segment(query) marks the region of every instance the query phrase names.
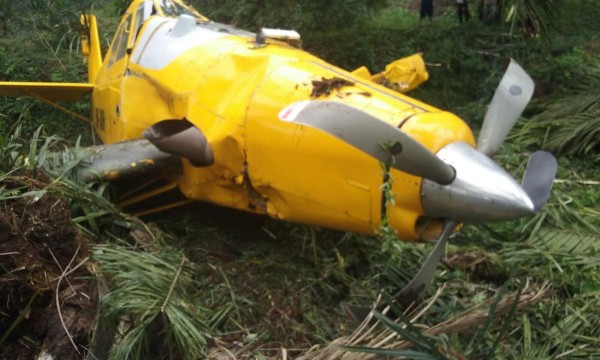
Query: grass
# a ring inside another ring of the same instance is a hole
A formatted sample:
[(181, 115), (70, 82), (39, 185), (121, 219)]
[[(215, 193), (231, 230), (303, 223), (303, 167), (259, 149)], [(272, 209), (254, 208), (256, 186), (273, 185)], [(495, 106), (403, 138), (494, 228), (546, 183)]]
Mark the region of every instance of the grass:
[[(592, 358), (600, 356), (600, 198), (597, 135), (597, 98), (589, 94), (597, 90), (598, 79), (592, 71), (598, 60), (586, 50), (598, 39), (580, 38), (557, 39), (555, 51), (559, 54), (554, 62), (541, 40), (508, 40), (476, 22), (462, 28), (449, 16), (415, 29), (415, 20), (400, 11), (381, 18), (385, 26), (412, 32), (403, 48), (414, 48), (420, 43), (430, 61), (441, 66), (431, 67), (432, 81), (414, 94), (445, 108), (449, 106), (476, 125), (500, 75), (499, 57), (519, 55), (543, 85), (553, 89), (552, 97), (542, 95), (530, 106), (529, 122), (523, 122), (496, 157), (515, 176), (521, 176), (529, 151), (543, 146), (558, 152), (559, 176), (548, 204), (540, 215), (519, 221), (482, 226), (466, 225), (449, 246), (427, 301), (396, 321), (375, 313), (373, 327), (350, 324), (338, 308), (342, 300), (364, 305), (374, 302), (381, 292), (394, 293), (410, 280), (432, 245), (399, 243), (389, 238), (379, 239), (291, 224), (200, 203), (139, 220), (119, 212), (105, 196), (106, 186), (85, 187), (69, 175), (83, 160), (77, 151), (64, 153), (59, 160), (47, 155), (51, 149), (62, 148), (65, 143), (27, 124), (28, 137), (17, 128), (3, 136), (0, 157), (4, 181), (20, 169), (33, 175), (41, 164), (57, 160), (53, 173), (58, 180), (36, 191), (2, 188), (3, 200), (21, 196), (33, 199), (53, 192), (69, 198), (75, 225), (98, 242), (92, 253), (103, 280), (111, 285), (100, 308), (100, 328), (114, 335), (115, 328), (120, 329), (111, 357), (148, 358), (149, 354), (176, 357), (280, 358), (302, 356), (319, 359), (360, 359), (401, 355), (411, 358)], [(17, 100), (1, 111), (30, 122), (43, 112)], [(54, 115), (39, 121), (53, 121)]]

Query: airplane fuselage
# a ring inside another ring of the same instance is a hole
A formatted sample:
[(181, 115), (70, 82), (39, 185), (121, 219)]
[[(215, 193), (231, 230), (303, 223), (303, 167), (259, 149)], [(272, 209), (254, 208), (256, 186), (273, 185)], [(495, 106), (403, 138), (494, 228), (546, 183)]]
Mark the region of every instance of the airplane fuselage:
[[(178, 186), (186, 197), (253, 212), (266, 214), (279, 219), (371, 234), (379, 228), (384, 214), (401, 239), (413, 240), (420, 237), (418, 223), (422, 223), (424, 212), (420, 202), (421, 178), (392, 169), (394, 205), (382, 206), (383, 169), (378, 161), (343, 142), (309, 127), (280, 121), (277, 114), (290, 103), (310, 99), (329, 100), (344, 103), (373, 115), (407, 133), (434, 153), (449, 143), (460, 141), (473, 145), (474, 139), (468, 126), (455, 116), (351, 74), (301, 50), (279, 41), (257, 42), (256, 35), (214, 22), (195, 20), (187, 15), (177, 18), (150, 16), (144, 20), (137, 11), (143, 11), (142, 2), (134, 2), (124, 19), (97, 77), (93, 98), (93, 123), (103, 141), (107, 144), (139, 138), (145, 129), (161, 121), (172, 119), (187, 120), (203, 132), (214, 152), (215, 162), (211, 166), (197, 167), (183, 159), (183, 172)], [(317, 85), (332, 79), (342, 79), (348, 82), (342, 87), (316, 90)]]

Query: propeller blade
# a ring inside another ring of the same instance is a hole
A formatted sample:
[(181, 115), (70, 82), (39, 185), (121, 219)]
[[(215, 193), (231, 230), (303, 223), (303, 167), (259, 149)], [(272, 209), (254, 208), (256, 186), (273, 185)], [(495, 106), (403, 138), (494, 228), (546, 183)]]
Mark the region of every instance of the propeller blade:
[(495, 154), (531, 99), (535, 85), (531, 77), (512, 59), (498, 87), (488, 108), (478, 140), (478, 150), (486, 155), (491, 156)]
[[(455, 221), (447, 220), (444, 224), (441, 235), (433, 249), (419, 271), (407, 285), (392, 297), (392, 303), (403, 309), (408, 308), (413, 303), (421, 299), (430, 285), (435, 273), (435, 271), (443, 253), (448, 240), (457, 224)], [(343, 303), (341, 305), (343, 311), (348, 318), (355, 322), (361, 322), (368, 316), (372, 309), (371, 307), (354, 305)], [(385, 304), (378, 306), (379, 309), (385, 307)]]
[(341, 103), (329, 101), (302, 101), (290, 105), (282, 110), (279, 114), (280, 121), (292, 122), (316, 128), (333, 136), (368, 154), (382, 162), (389, 164), (393, 157), (394, 161), (390, 166), (399, 170), (443, 184), (450, 184), (456, 175), (454, 169), (437, 157), (422, 145), (400, 130), (363, 111)]
[(534, 212), (539, 212), (549, 197), (553, 183), (557, 168), (557, 162), (553, 155), (544, 151), (537, 151), (530, 156), (521, 185), (523, 189), (528, 195), (534, 205)]

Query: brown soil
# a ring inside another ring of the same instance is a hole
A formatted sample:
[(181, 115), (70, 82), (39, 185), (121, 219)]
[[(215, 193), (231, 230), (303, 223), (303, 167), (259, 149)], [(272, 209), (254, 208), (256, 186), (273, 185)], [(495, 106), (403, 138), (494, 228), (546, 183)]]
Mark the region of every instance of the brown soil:
[[(85, 357), (90, 332), (95, 317), (98, 297), (94, 278), (86, 268), (87, 240), (72, 223), (68, 203), (61, 197), (47, 193), (38, 198), (27, 196), (12, 200), (3, 201), (0, 210), (0, 359), (33, 359), (45, 353), (56, 359), (81, 359)], [(15, 189), (15, 194), (45, 188), (45, 181), (33, 180), (26, 176), (11, 177), (0, 185), (6, 189)], [(77, 270), (69, 272), (79, 264), (83, 264)]]
[(500, 267), (498, 263), (494, 259), (482, 252), (457, 252), (452, 254), (448, 254), (441, 259), (445, 265), (452, 269), (459, 269), (469, 274), (472, 281), (491, 282), (498, 284), (504, 283), (507, 279), (506, 271)]
[(311, 93), (311, 97), (316, 98), (325, 95), (325, 96), (329, 95), (334, 91), (338, 90), (345, 86), (351, 86), (355, 84), (350, 81), (340, 78), (334, 77), (330, 79), (323, 78), (320, 80), (313, 80), (312, 82), (313, 88)]

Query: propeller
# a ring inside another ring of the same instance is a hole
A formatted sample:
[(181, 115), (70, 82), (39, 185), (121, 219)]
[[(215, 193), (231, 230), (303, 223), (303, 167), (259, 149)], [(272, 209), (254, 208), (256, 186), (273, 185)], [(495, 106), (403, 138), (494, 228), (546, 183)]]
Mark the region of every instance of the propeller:
[(533, 204), (535, 213), (539, 212), (549, 197), (555, 175), (557, 168), (557, 161), (550, 153), (543, 151), (537, 151), (530, 156), (521, 185), (522, 189), (527, 193)]
[(319, 129), (347, 143), (396, 169), (443, 184), (450, 184), (456, 175), (453, 168), (437, 157), (421, 144), (400, 130), (363, 111), (342, 103), (327, 101), (301, 101), (290, 105), (282, 110), (279, 114), (279, 118), (284, 121), (297, 123)]
[[(498, 179), (502, 181), (506, 191), (500, 196), (493, 194), (478, 193), (474, 190), (470, 194), (476, 193), (476, 197), (467, 196), (469, 200), (475, 199), (472, 204), (462, 199), (458, 201), (459, 209), (453, 199), (459, 198), (477, 184), (467, 182), (468, 178), (462, 168), (462, 164), (457, 164), (457, 177), (454, 183), (448, 186), (441, 187), (435, 184), (429, 185), (425, 179), (423, 183), (423, 192), (436, 201), (434, 209), (430, 209), (431, 205), (425, 199), (423, 200), (426, 213), (431, 216), (435, 211), (439, 211), (440, 218), (444, 216), (460, 217), (464, 220), (477, 221), (482, 217), (494, 216), (499, 219), (512, 214), (513, 218), (522, 216), (528, 213), (538, 213), (549, 197), (557, 167), (557, 162), (549, 152), (539, 151), (532, 154), (529, 159), (522, 182), (520, 186), (505, 174), (500, 172), (495, 178), (494, 173), (484, 174), (483, 178), (494, 184)], [(405, 287), (392, 297), (391, 303), (404, 310), (423, 296), (432, 279), (446, 244), (458, 221), (446, 219), (444, 223), (443, 230), (435, 246), (417, 274)], [(342, 310), (350, 320), (358, 323), (363, 321), (372, 311), (372, 307), (341, 303)], [(474, 157), (475, 164), (484, 166), (475, 172), (480, 174), (485, 173), (486, 166), (494, 162), (486, 156), (469, 147), (472, 155), (477, 154), (480, 158)], [(460, 154), (466, 144), (456, 143)], [(379, 306), (379, 311), (388, 304), (384, 303)], [(503, 182), (509, 180), (515, 184)], [(488, 199), (480, 200), (484, 195)]]
[[(397, 305), (400, 309), (405, 309), (422, 297), (430, 285), (435, 273), (438, 264), (444, 252), (447, 243), (450, 236), (457, 225), (456, 221), (448, 220), (444, 222), (442, 232), (434, 248), (431, 252), (426, 260), (422, 265), (419, 271), (407, 285), (392, 297), (391, 303)], [(363, 321), (370, 313), (373, 309), (368, 306), (363, 306), (346, 303), (341, 303), (342, 312), (351, 320), (358, 323)], [(383, 303), (378, 307), (380, 310), (387, 305)]]
[[(425, 213), (429, 218), (442, 220), (444, 225), (436, 245), (416, 276), (392, 298), (392, 303), (403, 308), (421, 298), (430, 284), (448, 239), (458, 223), (466, 221), (483, 222), (513, 219), (538, 212), (549, 197), (557, 165), (553, 156), (547, 152), (539, 151), (530, 156), (523, 180), (520, 185), (504, 170), (491, 159), (497, 151), (531, 99), (535, 85), (532, 78), (512, 59), (494, 95), (486, 113), (476, 149), (465, 143), (457, 142), (447, 145), (434, 155), (426, 148), (399, 129), (365, 112), (341, 103), (329, 101), (303, 101), (292, 104), (282, 110), (278, 115), (281, 120), (309, 126), (325, 132), (347, 143), (394, 168), (423, 178), (421, 198)], [(341, 308), (351, 320), (361, 321), (371, 312), (372, 308), (344, 303)]]
[(496, 90), (491, 102), (485, 115), (483, 125), (478, 140), (477, 149), (481, 152), (489, 156), (493, 156), (498, 150), (500, 146), (520, 116), (532, 97), (535, 85), (532, 79), (521, 67), (518, 63), (511, 59), (510, 63)]

